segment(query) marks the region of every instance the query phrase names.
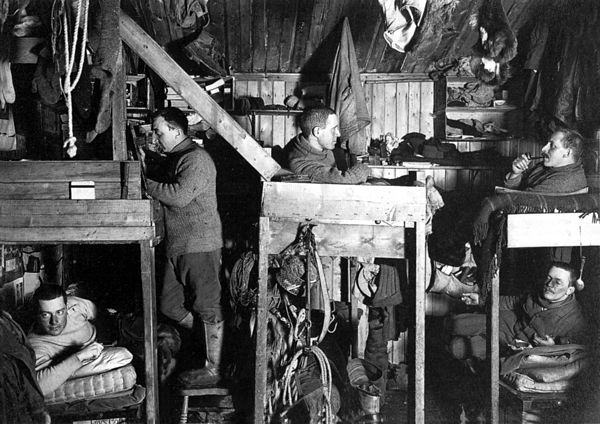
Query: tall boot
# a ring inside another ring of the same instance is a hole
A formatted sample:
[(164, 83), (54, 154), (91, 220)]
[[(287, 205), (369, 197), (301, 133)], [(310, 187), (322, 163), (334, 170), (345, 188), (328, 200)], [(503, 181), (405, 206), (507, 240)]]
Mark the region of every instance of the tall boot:
[(204, 322), (206, 345), (206, 360), (205, 367), (198, 369), (194, 369), (186, 371), (180, 374), (177, 381), (182, 385), (186, 386), (207, 387), (211, 387), (217, 385), (221, 379), (221, 358), (224, 335), (224, 320), (215, 324)]

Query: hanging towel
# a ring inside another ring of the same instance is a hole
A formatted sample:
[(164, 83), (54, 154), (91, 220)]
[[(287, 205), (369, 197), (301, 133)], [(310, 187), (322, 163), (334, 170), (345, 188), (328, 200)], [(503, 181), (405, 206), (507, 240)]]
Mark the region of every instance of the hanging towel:
[(404, 0), (399, 8), (397, 0), (378, 0), (383, 10), (386, 20), (386, 29), (383, 35), (385, 40), (389, 46), (398, 51), (404, 53), (408, 44), (412, 39), (417, 28), (420, 24), (423, 16), (427, 0)]
[(353, 154), (362, 154), (366, 152), (366, 139), (360, 135), (360, 131), (370, 124), (370, 117), (361, 83), (354, 45), (350, 29), (348, 18), (344, 19), (341, 38), (334, 62), (332, 80), (328, 91), (329, 106), (335, 111), (339, 118), (342, 143), (348, 140), (348, 151)]

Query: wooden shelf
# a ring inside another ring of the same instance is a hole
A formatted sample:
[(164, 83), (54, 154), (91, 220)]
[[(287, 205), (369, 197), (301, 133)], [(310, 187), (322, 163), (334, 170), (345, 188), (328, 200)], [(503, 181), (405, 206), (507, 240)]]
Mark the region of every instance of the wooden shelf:
[(301, 114), (304, 110), (297, 110), (293, 109), (289, 110), (267, 109), (251, 109), (248, 114), (261, 115), (269, 115), (273, 116), (290, 115), (297, 115)]
[(459, 112), (489, 112), (504, 113), (515, 110), (519, 110), (520, 108), (519, 106), (509, 105), (504, 105), (506, 106), (486, 107), (452, 106), (446, 107), (446, 113)]

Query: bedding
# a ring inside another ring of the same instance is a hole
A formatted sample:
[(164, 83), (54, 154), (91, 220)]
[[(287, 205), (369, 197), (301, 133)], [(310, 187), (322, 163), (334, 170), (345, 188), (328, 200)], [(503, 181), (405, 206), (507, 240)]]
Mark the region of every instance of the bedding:
[(512, 372), (502, 377), (502, 380), (518, 391), (530, 393), (561, 393), (566, 391), (572, 384), (572, 380), (564, 380), (547, 383), (534, 381), (533, 379), (523, 374), (516, 372)]
[(145, 398), (146, 392), (145, 388), (136, 384), (130, 389), (86, 399), (79, 399), (67, 402), (48, 405), (47, 409), (51, 416), (78, 416), (101, 413), (105, 416), (104, 414), (108, 412), (117, 414), (121, 414), (123, 411), (136, 410)]
[(102, 395), (124, 391), (132, 388), (136, 381), (136, 373), (132, 365), (130, 364), (122, 367), (98, 374), (85, 377), (81, 377), (68, 380), (53, 392), (45, 397), (46, 406), (59, 403), (67, 402), (79, 399), (86, 399)]

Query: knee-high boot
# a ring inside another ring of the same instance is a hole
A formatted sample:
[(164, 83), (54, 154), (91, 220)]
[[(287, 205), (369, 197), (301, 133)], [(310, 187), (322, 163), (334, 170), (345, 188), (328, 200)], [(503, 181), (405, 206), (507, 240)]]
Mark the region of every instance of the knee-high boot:
[(206, 360), (205, 367), (186, 371), (180, 374), (178, 379), (180, 383), (186, 386), (190, 386), (209, 387), (217, 385), (221, 379), (221, 360), (224, 335), (224, 321), (216, 323), (210, 323), (204, 322), (205, 335), (206, 341)]

